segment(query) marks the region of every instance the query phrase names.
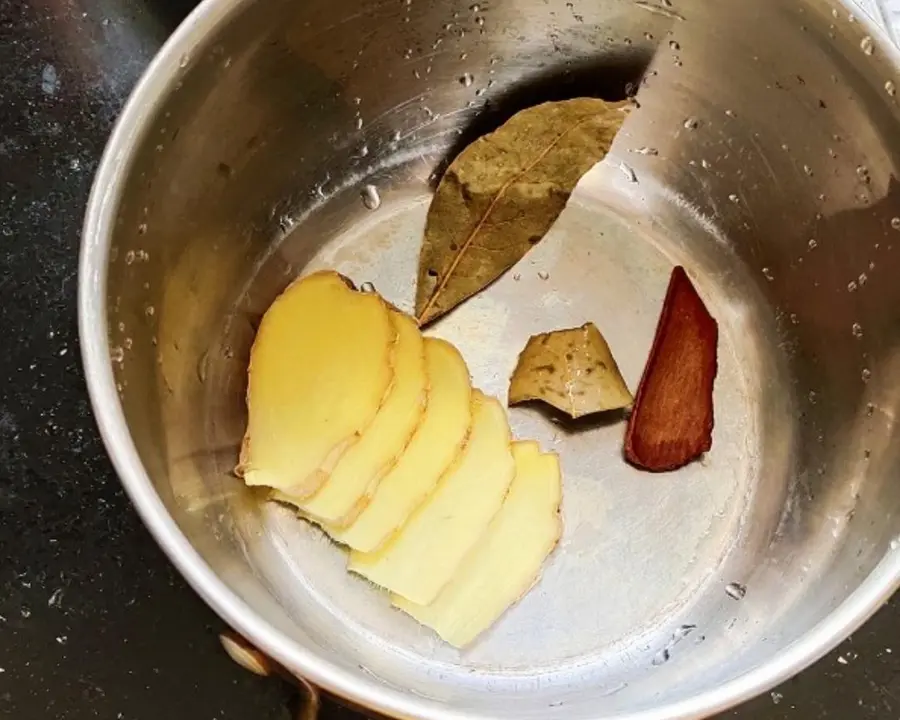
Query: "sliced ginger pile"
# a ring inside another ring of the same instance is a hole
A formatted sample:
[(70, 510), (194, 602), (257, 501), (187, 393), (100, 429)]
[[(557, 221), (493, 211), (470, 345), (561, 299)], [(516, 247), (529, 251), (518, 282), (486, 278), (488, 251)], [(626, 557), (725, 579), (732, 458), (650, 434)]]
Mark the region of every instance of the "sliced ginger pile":
[(319, 272), (293, 283), (265, 314), (251, 353), (247, 398), (249, 419), (238, 470), (247, 484), (271, 487), (273, 499), (295, 506), (302, 516), (320, 525), (334, 540), (350, 548), (348, 568), (391, 592), (392, 603), (457, 647), (468, 644), (490, 626), (538, 580), (542, 564), (559, 539), (561, 479), (557, 455), (541, 452), (535, 441), (513, 442), (503, 405), (472, 387), (466, 365), (456, 348), (443, 340), (423, 337), (413, 319), (391, 307), (375, 293), (357, 292), (336, 272)]

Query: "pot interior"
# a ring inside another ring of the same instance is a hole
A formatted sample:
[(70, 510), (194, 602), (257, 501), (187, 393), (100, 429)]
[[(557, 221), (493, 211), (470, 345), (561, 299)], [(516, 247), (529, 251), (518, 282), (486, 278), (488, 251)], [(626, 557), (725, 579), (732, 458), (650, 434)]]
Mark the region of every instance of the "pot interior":
[[(885, 39), (842, 6), (816, 2), (713, 3), (687, 0), (459, 3), (250, 0), (206, 5), (180, 41), (166, 51), (143, 90), (141, 123), (109, 211), (117, 218), (109, 252), (107, 316), (112, 365), (125, 417), (142, 463), (173, 518), (225, 585), (289, 641), (294, 669), (359, 701), (397, 712), (403, 696), (417, 713), (439, 716), (445, 706), (489, 717), (613, 717), (667, 706), (657, 717), (687, 716), (673, 707), (768, 664), (775, 669), (789, 646), (829, 619), (891, 551), (898, 529), (900, 451), (894, 420), (900, 398), (900, 212), (896, 55)], [(391, 607), (385, 595), (345, 572), (345, 555), (316, 529), (246, 488), (232, 474), (246, 420), (244, 398), (249, 350), (261, 313), (292, 279), (315, 268), (336, 268), (358, 283), (369, 282), (398, 307), (411, 309), (419, 246), (430, 195), (443, 168), (469, 141), (537, 102), (586, 95), (617, 99), (636, 93), (637, 103), (607, 158), (584, 178), (553, 230), (514, 270), (430, 330), (458, 344), (480, 389), (504, 397), (510, 371), (529, 334), (595, 321), (608, 339), (630, 388), (637, 389), (672, 264), (685, 264), (720, 327), (714, 448), (703, 460), (675, 473), (650, 476), (621, 461), (623, 423), (602, 420), (567, 429), (532, 408), (510, 411), (513, 431), (560, 453), (564, 473), (564, 534), (537, 587), (474, 646), (461, 654)], [(822, 652), (843, 630), (834, 623), (817, 644)]]

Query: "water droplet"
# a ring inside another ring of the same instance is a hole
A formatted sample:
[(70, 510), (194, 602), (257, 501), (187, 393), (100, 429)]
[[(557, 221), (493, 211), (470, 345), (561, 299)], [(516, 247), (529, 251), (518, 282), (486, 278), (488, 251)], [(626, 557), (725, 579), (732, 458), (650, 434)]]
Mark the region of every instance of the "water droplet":
[(538, 273), (538, 277), (542, 280), (548, 280), (550, 276), (548, 275), (550, 274), (545, 271), (539, 271)]
[(812, 177), (813, 173), (812, 169), (808, 165), (804, 164), (803, 166), (803, 170), (806, 175)]
[(727, 585), (725, 589), (726, 594), (731, 598), (735, 600), (740, 600), (745, 597), (747, 590), (745, 585), (736, 582), (732, 582)]
[(469, 10), (474, 13), (477, 13), (481, 11), (480, 5), (476, 4), (472, 4), (471, 6), (470, 4)]
[(293, 218), (288, 215), (283, 215), (279, 218), (278, 222), (280, 230), (285, 234), (289, 233), (295, 226), (297, 221)]
[(680, 46), (678, 42), (674, 40), (670, 40), (669, 45), (670, 49), (676, 51), (680, 50)]
[(479, 27), (483, 27), (485, 23), (485, 21), (484, 17), (480, 16), (479, 16), (474, 19), (476, 23)]
[(874, 54), (875, 49), (875, 45), (873, 40), (871, 36), (867, 35), (863, 37), (860, 43), (860, 47), (865, 54), (870, 56)]
[(466, 60), (468, 58), (468, 54), (465, 52), (461, 52), (459, 58), (462, 61)]
[(369, 148), (367, 144), (365, 144), (360, 147), (359, 152), (359, 157), (364, 157), (368, 156), (369, 152)]
[(868, 184), (870, 182), (870, 178), (868, 169), (864, 166), (861, 165), (856, 168), (856, 173), (861, 182)]
[(459, 77), (459, 83), (465, 87), (470, 87), (474, 82), (474, 76), (470, 73), (466, 73)]
[(808, 394), (808, 399), (810, 403), (810, 404), (815, 405), (816, 403), (816, 395), (815, 391), (811, 390)]
[(116, 346), (110, 349), (110, 357), (112, 362), (118, 363), (122, 363), (124, 359), (124, 349), (120, 346)]
[(648, 32), (644, 32), (644, 34), (643, 35), (646, 40), (653, 40), (654, 35), (653, 37), (652, 33)]
[(363, 282), (360, 286), (360, 291), (368, 293), (375, 293), (376, 289), (373, 283), (369, 281)]
[(368, 184), (361, 190), (361, 197), (365, 207), (370, 210), (376, 210), (381, 205), (381, 199), (377, 189), (374, 185)]
[(669, 660), (671, 655), (668, 648), (664, 648), (659, 651), (656, 654), (653, 658), (652, 663), (655, 667), (663, 664)]
[(145, 315), (148, 317), (152, 317), (155, 313), (155, 309), (153, 305), (148, 305), (145, 309)]
[(636, 183), (638, 182), (637, 176), (632, 168), (628, 165), (624, 163), (620, 163), (619, 168), (629, 182)]
[(208, 375), (209, 363), (209, 351), (207, 350), (201, 357), (197, 366), (197, 375), (198, 379), (201, 384), (205, 383)]
[(850, 281), (848, 284), (847, 288), (848, 292), (852, 292), (856, 291), (858, 286), (857, 285), (856, 281)]
[[(120, 332), (124, 332), (126, 327), (124, 322), (120, 321), (117, 326)], [(48, 338), (52, 339), (54, 335), (52, 332), (48, 334)]]
[(862, 326), (858, 323), (853, 323), (851, 329), (853, 336), (857, 338), (862, 338), (863, 334)]
[(179, 67), (183, 69), (186, 68), (190, 61), (190, 59), (189, 55), (185, 54), (180, 59), (179, 63)]
[(876, 406), (872, 403), (868, 403), (866, 407), (866, 413), (868, 417), (870, 417), (874, 415), (875, 407)]
[(392, 142), (396, 143), (400, 141), (401, 137), (401, 131), (398, 130), (393, 133), (392, 138)]
[(870, 380), (871, 376), (871, 371), (867, 368), (863, 368), (861, 372), (861, 378), (864, 383), (866, 383)]
[(858, 283), (860, 287), (864, 286), (867, 282), (868, 278), (866, 273), (861, 273), (858, 277)]
[(676, 629), (673, 633), (672, 640), (672, 645), (676, 644), (688, 636), (696, 629), (696, 625), (690, 624), (683, 624)]
[(798, 325), (799, 323), (799, 319), (797, 314), (795, 313), (791, 313), (790, 316), (790, 320), (793, 325)]
[(737, 195), (732, 193), (733, 194), (729, 194), (728, 198), (731, 202), (735, 204), (739, 204), (740, 203), (740, 199)]
[(725, 111), (725, 115), (731, 118), (735, 118), (736, 114), (731, 110), (730, 109), (726, 109)]
[(775, 705), (779, 704), (783, 698), (782, 694), (776, 691), (772, 691), (770, 694), (772, 701)]
[(774, 280), (774, 277), (771, 270), (767, 267), (763, 267), (762, 269), (762, 273), (765, 278), (770, 282)]
[(125, 255), (125, 263), (130, 266), (135, 260), (135, 252), (132, 250), (128, 250)]
[(655, 148), (645, 146), (631, 151), (642, 155), (649, 156), (658, 156), (658, 150)]
[(410, 59), (413, 53), (413, 52), (412, 48), (407, 48), (404, 52), (404, 56), (403, 54), (404, 59)]
[(812, 238), (808, 241), (808, 246), (810, 250), (813, 250), (817, 248), (817, 243), (816, 239)]
[(900, 217), (893, 217), (890, 222), (892, 229), (900, 231)]
[(889, 80), (885, 82), (884, 87), (885, 91), (892, 97), (896, 95), (896, 89), (895, 84)]
[(521, 278), (521, 274), (517, 273), (516, 272), (513, 276), (513, 280), (516, 282), (518, 282)]
[(142, 235), (146, 234), (148, 227), (147, 223), (140, 223), (137, 228), (138, 235)]
[(357, 130), (361, 130), (363, 127), (363, 120), (361, 117), (357, 117), (355, 122), (355, 126)]
[(699, 125), (699, 121), (695, 118), (687, 118), (684, 122), (684, 128), (691, 130), (696, 129)]
[(705, 169), (710, 169), (711, 165), (707, 160), (703, 159), (701, 159), (701, 166)]

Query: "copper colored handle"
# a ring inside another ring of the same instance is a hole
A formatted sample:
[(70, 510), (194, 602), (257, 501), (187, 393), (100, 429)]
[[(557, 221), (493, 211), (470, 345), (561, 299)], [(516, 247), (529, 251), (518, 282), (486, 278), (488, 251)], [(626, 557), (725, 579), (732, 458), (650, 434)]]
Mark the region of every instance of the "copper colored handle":
[(321, 703), (319, 693), (316, 687), (305, 679), (292, 673), (259, 650), (238, 633), (228, 630), (220, 635), (220, 641), (228, 656), (243, 668), (260, 676), (279, 675), (288, 682), (297, 687), (300, 693), (299, 709), (295, 720), (317, 720)]

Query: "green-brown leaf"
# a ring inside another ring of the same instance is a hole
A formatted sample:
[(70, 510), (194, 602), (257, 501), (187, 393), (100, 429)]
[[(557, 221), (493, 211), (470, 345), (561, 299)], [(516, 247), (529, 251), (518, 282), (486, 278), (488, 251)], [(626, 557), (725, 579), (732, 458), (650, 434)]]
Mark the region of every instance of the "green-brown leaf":
[(540, 400), (575, 418), (594, 413), (623, 408), (632, 404), (633, 398), (624, 381), (607, 343), (595, 325), (588, 323), (580, 327), (539, 334), (531, 337), (519, 357), (518, 362), (510, 382), (508, 403), (512, 405), (529, 400)]
[(415, 314), (421, 326), (434, 320), (497, 279), (541, 240), (561, 212), (580, 177), (605, 156), (625, 118), (629, 102), (609, 103), (591, 97), (537, 105), (518, 113), (497, 130), (473, 142), (452, 163), (441, 180), (429, 210), (419, 265)]

